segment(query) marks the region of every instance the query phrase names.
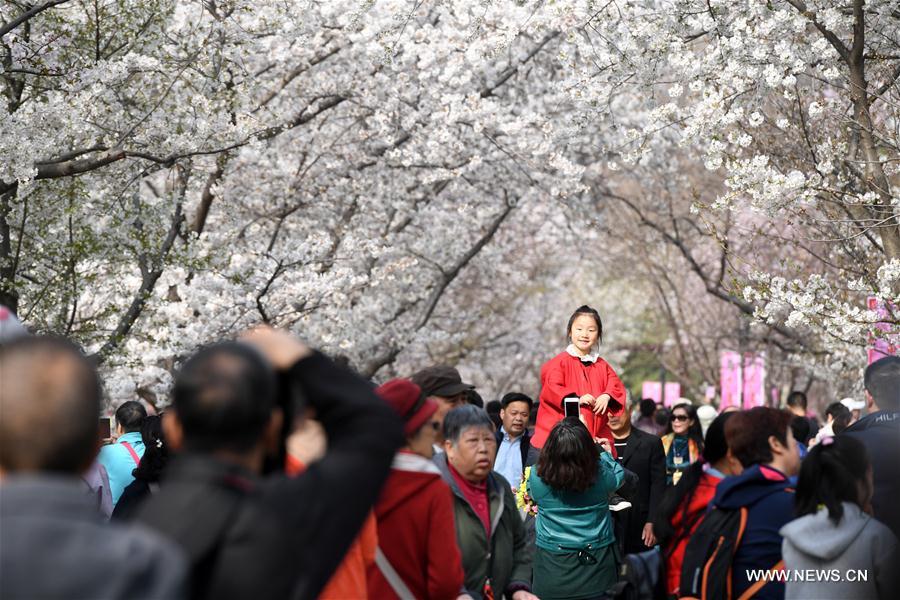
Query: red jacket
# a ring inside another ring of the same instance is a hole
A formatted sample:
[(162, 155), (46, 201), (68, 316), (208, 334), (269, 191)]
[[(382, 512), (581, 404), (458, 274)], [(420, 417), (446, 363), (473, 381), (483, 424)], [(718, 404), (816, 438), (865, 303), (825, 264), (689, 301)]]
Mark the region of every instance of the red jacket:
[[(684, 513), (684, 502), (680, 505), (675, 513), (671, 518), (671, 524), (676, 532), (666, 549), (667, 561), (667, 591), (671, 594), (678, 594), (682, 566), (685, 550), (690, 537), (702, 521), (706, 511), (707, 507), (714, 497), (717, 485), (723, 480), (704, 471), (688, 505), (686, 519), (683, 519)], [(693, 523), (689, 532), (684, 531), (685, 524)]]
[[(611, 397), (607, 410), (608, 414), (618, 415), (624, 410), (625, 400), (625, 388), (611, 366), (600, 357), (592, 364), (584, 365), (580, 359), (564, 351), (543, 365), (541, 372), (541, 383), (540, 402), (534, 435), (531, 440), (531, 445), (538, 448), (543, 446), (552, 428), (564, 417), (563, 398), (571, 393), (580, 397), (587, 393), (596, 397), (606, 393)], [(607, 424), (607, 415), (594, 415), (590, 408), (583, 406), (581, 412), (593, 437), (606, 437), (612, 444), (613, 436)]]
[[(452, 493), (432, 462), (420, 456), (406, 452), (399, 452), (381, 497), (375, 507), (380, 549), (416, 599), (436, 600), (454, 599), (460, 594), (464, 581), (460, 552), (456, 540)], [(392, 599), (397, 597), (377, 566), (373, 564), (368, 570), (368, 590), (370, 598)]]

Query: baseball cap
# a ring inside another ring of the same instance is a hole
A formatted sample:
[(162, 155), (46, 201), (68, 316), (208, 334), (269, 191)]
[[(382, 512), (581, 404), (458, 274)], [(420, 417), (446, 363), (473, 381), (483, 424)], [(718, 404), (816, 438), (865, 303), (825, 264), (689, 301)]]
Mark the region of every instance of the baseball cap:
[(414, 374), (411, 378), (412, 382), (418, 385), (426, 396), (433, 396), (450, 397), (475, 388), (476, 386), (462, 382), (461, 374), (456, 368), (446, 365), (436, 365), (424, 369)]

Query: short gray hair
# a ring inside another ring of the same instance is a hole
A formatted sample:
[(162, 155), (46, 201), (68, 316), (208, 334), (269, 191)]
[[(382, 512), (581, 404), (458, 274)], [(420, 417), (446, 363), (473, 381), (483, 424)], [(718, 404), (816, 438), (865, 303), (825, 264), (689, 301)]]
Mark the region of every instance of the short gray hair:
[(473, 405), (465, 405), (453, 409), (448, 412), (444, 418), (442, 431), (444, 438), (454, 444), (457, 443), (463, 431), (471, 427), (483, 427), (492, 432), (494, 431), (494, 425), (489, 416), (483, 409)]

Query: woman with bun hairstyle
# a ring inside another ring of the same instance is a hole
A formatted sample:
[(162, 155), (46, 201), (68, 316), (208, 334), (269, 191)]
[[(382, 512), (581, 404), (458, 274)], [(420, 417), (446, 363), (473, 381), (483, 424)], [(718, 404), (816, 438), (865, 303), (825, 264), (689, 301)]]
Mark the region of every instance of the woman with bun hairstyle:
[(585, 305), (578, 308), (569, 319), (566, 332), (570, 343), (566, 349), (543, 365), (541, 372), (541, 384), (540, 401), (534, 435), (531, 440), (532, 447), (542, 448), (552, 428), (565, 416), (563, 398), (576, 396), (580, 401), (581, 417), (592, 437), (613, 440), (613, 435), (607, 424), (607, 414), (619, 414), (625, 410), (625, 388), (617, 375), (609, 364), (598, 355), (597, 347), (602, 340), (602, 324), (599, 313), (591, 307)]

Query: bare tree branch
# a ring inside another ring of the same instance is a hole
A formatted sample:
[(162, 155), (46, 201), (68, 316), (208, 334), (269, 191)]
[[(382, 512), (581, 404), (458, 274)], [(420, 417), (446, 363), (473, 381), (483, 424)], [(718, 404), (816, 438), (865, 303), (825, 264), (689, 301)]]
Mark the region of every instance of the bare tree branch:
[(8, 33), (23, 23), (34, 17), (38, 14), (46, 10), (69, 1), (70, 0), (50, 0), (40, 5), (36, 5), (9, 23), (0, 28), (0, 40)]

